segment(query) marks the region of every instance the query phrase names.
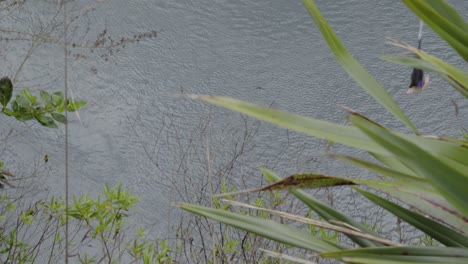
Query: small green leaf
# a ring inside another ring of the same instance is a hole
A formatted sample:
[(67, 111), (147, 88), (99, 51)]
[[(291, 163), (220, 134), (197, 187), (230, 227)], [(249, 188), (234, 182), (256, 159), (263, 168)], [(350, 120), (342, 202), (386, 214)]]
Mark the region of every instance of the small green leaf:
[(17, 112), (19, 108), (18, 102), (15, 100), (12, 104), (12, 110), (15, 112)]
[(16, 208), (16, 204), (12, 203), (8, 203), (6, 210), (9, 211), (10, 211)]
[(215, 208), (219, 209), (220, 208), (221, 208), (219, 201), (217, 198), (218, 197), (212, 196), (212, 199), (214, 203)]
[(66, 105), (62, 104), (58, 107), (57, 107), (56, 111), (59, 113), (63, 113), (65, 110), (65, 106)]
[(74, 102), (76, 109), (78, 109), (87, 105), (87, 102), (82, 100), (78, 100), (74, 101)]
[(29, 100), (25, 97), (26, 96), (22, 94), (18, 94), (16, 97), (16, 102), (17, 102), (19, 107), (27, 108), (28, 109), (30, 108), (30, 104)]
[(31, 120), (35, 117), (33, 115), (29, 113), (27, 113), (23, 114), (15, 115), (15, 118), (20, 121), (24, 121), (22, 122)]
[(46, 109), (44, 107), (38, 106), (40, 107), (36, 107), (35, 110), (36, 110), (35, 113), (44, 113), (42, 112)]
[(71, 112), (75, 112), (76, 111), (76, 107), (74, 103), (70, 102), (67, 107), (67, 111)]
[(24, 89), (23, 92), (23, 94), (32, 105), (35, 105), (37, 100), (37, 97), (31, 94), (29, 90), (28, 89)]
[(79, 107), (76, 104), (72, 99), (70, 96), (67, 100), (68, 104), (67, 105), (67, 111), (72, 112), (76, 111)]
[(1, 111), (3, 111), (3, 113), (9, 116), (10, 116), (14, 115), (14, 111), (11, 110), (7, 108), (5, 108)]
[(52, 103), (52, 99), (50, 94), (48, 92), (44, 91), (40, 91), (40, 95), (42, 102), (46, 105), (50, 104)]
[(50, 104), (46, 104), (45, 107), (45, 111), (50, 113), (51, 112), (55, 111), (57, 107), (55, 107), (51, 102)]
[(4, 78), (0, 79), (0, 103), (4, 106), (2, 107), (6, 107), (12, 97), (13, 86), (11, 80), (7, 77), (2, 77)]
[(66, 117), (64, 115), (57, 113), (51, 113), (51, 115), (53, 118), (54, 119), (58, 122), (65, 124), (66, 122)]
[(137, 235), (139, 238), (144, 238), (145, 236), (145, 234), (142, 227), (141, 226), (138, 228)]
[(36, 120), (42, 125), (46, 127), (53, 128), (57, 128), (57, 126), (54, 121), (51, 117), (49, 117), (42, 115), (39, 115), (35, 116)]
[(55, 106), (59, 106), (62, 105), (63, 99), (64, 99), (63, 94), (62, 92), (56, 92), (51, 95), (52, 102)]

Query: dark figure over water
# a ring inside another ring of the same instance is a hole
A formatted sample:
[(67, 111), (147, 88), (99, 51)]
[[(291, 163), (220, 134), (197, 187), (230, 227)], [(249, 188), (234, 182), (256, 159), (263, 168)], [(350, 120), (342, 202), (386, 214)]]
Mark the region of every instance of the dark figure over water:
[[(407, 91), (407, 94), (413, 94), (420, 91), (424, 90), (427, 86), (429, 82), (429, 76), (425, 76), (423, 70), (415, 68), (414, 67), (411, 77), (411, 82)], [(418, 49), (421, 49), (422, 37), (422, 29), (423, 23), (424, 22), (420, 21), (420, 27), (418, 37)]]

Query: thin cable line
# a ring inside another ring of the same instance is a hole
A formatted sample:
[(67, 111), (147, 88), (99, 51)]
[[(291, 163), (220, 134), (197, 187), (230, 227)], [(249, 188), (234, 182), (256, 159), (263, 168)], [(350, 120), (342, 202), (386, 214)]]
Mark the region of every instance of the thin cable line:
[(418, 49), (421, 49), (422, 38), (423, 30), (423, 22), (424, 21), (420, 20), (419, 28), (418, 37)]
[[(68, 245), (69, 241), (68, 232), (69, 228), (68, 224), (69, 220), (68, 210), (69, 204), (69, 188), (68, 190), (69, 185), (68, 178), (69, 178), (68, 163), (69, 159), (68, 158), (68, 111), (66, 108), (65, 113), (66, 120), (65, 125), (65, 201), (66, 205), (65, 218), (65, 263), (68, 264), (69, 249)], [(67, 36), (67, 14), (66, 1), (62, 1), (64, 12), (63, 10), (64, 20), (64, 80), (64, 96), (66, 107), (68, 106), (68, 66), (67, 59), (68, 55), (67, 44), (68, 43)]]
[(419, 29), (418, 37), (418, 41), (422, 39), (423, 27), (423, 22), (424, 21), (420, 20)]

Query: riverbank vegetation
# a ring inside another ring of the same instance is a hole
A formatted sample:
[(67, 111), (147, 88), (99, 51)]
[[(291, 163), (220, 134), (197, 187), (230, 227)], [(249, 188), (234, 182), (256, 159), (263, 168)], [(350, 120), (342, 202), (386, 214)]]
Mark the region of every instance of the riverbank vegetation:
[[(194, 96), (190, 97), (232, 110), (275, 125), (326, 140), (322, 150), (330, 159), (351, 164), (377, 175), (375, 180), (356, 179), (353, 175), (331, 175), (313, 172), (293, 174), (284, 178), (270, 168), (261, 168), (263, 186), (242, 191), (252, 179), (242, 177), (237, 183), (228, 180), (244, 158), (253, 159), (247, 152), (260, 124), (243, 116), (244, 127), (232, 132), (242, 138), (232, 149), (232, 158), (216, 168), (211, 162), (209, 146), (198, 154), (200, 163), (208, 164), (198, 172), (206, 175), (201, 182), (192, 181), (190, 165), (184, 158), (185, 154), (194, 150), (193, 146), (178, 149), (179, 172), (188, 179), (183, 183), (174, 182), (172, 187), (180, 196), (179, 208), (191, 213), (181, 215), (167, 237), (156, 237), (141, 226), (133, 224), (134, 216), (141, 213), (137, 207), (140, 198), (121, 185), (104, 186), (98, 195), (83, 194), (71, 197), (68, 208), (62, 196), (41, 197), (27, 179), (16, 179), (8, 163), (0, 164), (0, 214), (0, 262), (5, 263), (63, 263), (66, 257), (71, 263), (327, 263), (334, 261), (353, 263), (434, 263), (468, 262), (468, 194), (468, 133), (462, 130), (457, 138), (422, 134), (381, 85), (349, 52), (322, 15), (313, 0), (304, 0), (304, 5), (342, 68), (369, 94), (412, 133), (393, 131), (346, 106), (350, 125), (340, 125), (252, 104), (231, 98), (212, 96)], [(86, 102), (75, 98), (65, 98), (61, 91), (17, 89), (16, 85), (23, 67), (23, 62), (13, 77), (0, 80), (0, 100), (3, 114), (22, 122), (39, 123), (41, 128), (56, 128), (67, 122), (64, 112), (74, 112), (86, 106)], [(114, 37), (104, 28), (93, 43), (64, 43), (61, 39), (62, 22), (55, 19), (36, 34), (22, 31), (2, 31), (2, 42), (25, 41), (32, 43), (24, 62), (43, 44), (72, 47), (70, 58), (80, 60), (98, 49), (104, 62), (127, 45), (158, 36), (154, 30), (127, 37)], [(453, 48), (453, 53), (468, 62), (468, 24), (446, 1), (421, 1), (403, 0), (409, 9)], [(382, 223), (358, 220), (336, 209), (342, 201), (335, 199), (332, 192), (328, 192), (327, 203), (314, 197), (308, 190), (328, 190), (332, 188), (349, 188), (397, 219), (395, 230), (411, 225), (421, 234), (418, 239), (405, 239), (401, 232), (397, 238), (388, 236)], [(440, 77), (466, 98), (468, 94), (468, 75), (466, 71), (398, 40), (389, 40), (390, 44), (402, 49), (408, 56), (383, 56), (383, 60), (430, 72)], [(332, 152), (339, 143), (368, 153), (367, 159)], [(0, 12), (22, 5), (23, 1), (0, 1)], [(146, 153), (159, 174), (160, 163), (154, 153)], [(202, 124), (200, 138), (194, 136), (191, 140), (210, 141), (205, 138), (208, 125)], [(155, 132), (155, 141), (159, 141), (159, 132)], [(43, 162), (49, 162), (47, 153)], [(54, 15), (60, 14), (61, 6)]]
[[(340, 125), (284, 112), (225, 97), (207, 96), (194, 96), (193, 98), (224, 107), (283, 127), (327, 140), (332, 144), (338, 143), (366, 151), (369, 155), (368, 160), (329, 152), (331, 158), (350, 163), (378, 174), (383, 178), (376, 180), (355, 180), (352, 175), (342, 176), (317, 174), (313, 172), (292, 175), (283, 179), (270, 170), (262, 169), (264, 176), (277, 182), (256, 189), (219, 195), (219, 197), (266, 191), (287, 190), (314, 212), (313, 217), (306, 217), (236, 201), (232, 197), (221, 199), (221, 204), (249, 209), (270, 214), (274, 219), (268, 220), (232, 211), (190, 204), (178, 205), (184, 210), (259, 235), (295, 248), (310, 250), (310, 255), (300, 259), (264, 248), (263, 252), (275, 258), (313, 264), (316, 259), (334, 259), (348, 263), (459, 263), (468, 261), (468, 221), (468, 196), (466, 192), (468, 184), (468, 139), (464, 133), (458, 138), (422, 135), (387, 92), (348, 51), (318, 9), (313, 0), (304, 0), (304, 5), (342, 68), (369, 94), (391, 114), (414, 132), (407, 134), (391, 130), (347, 107), (350, 125)], [(322, 203), (300, 189), (322, 188), (347, 185), (373, 203), (418, 229), (438, 242), (430, 246), (419, 246), (404, 244), (388, 239), (342, 213)], [(451, 46), (460, 57), (468, 62), (468, 25), (458, 13), (445, 1), (419, 1), (403, 0), (409, 9)], [(391, 44), (403, 49), (414, 57), (386, 56), (385, 60), (435, 73), (446, 81), (458, 92), (468, 97), (468, 74), (466, 70), (449, 64), (416, 48), (397, 40), (389, 40)], [(341, 233), (346, 239), (334, 242), (303, 230), (308, 226), (314, 226)]]

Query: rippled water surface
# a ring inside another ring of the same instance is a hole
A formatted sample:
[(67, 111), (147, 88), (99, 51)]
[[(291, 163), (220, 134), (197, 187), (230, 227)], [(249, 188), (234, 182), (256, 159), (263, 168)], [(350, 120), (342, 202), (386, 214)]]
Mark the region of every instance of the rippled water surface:
[[(240, 185), (256, 186), (262, 177), (256, 168), (264, 166), (284, 175), (305, 171), (326, 172), (354, 177), (367, 177), (371, 175), (324, 157), (325, 142), (258, 122), (235, 113), (184, 98), (184, 94), (206, 94), (230, 96), (288, 111), (344, 124), (346, 120), (345, 112), (337, 105), (348, 106), (392, 128), (407, 132), (407, 128), (394, 119), (358, 87), (338, 65), (299, 1), (237, 0), (161, 1), (84, 0), (69, 2), (68, 53), (68, 84), (74, 96), (88, 101), (89, 105), (80, 111), (80, 120), (71, 114), (69, 131), (70, 191), (75, 194), (98, 192), (104, 183), (114, 184), (120, 182), (140, 196), (138, 220), (156, 233), (168, 233), (178, 221), (178, 211), (172, 205), (181, 201), (196, 202), (209, 196), (211, 187), (208, 182), (223, 178)], [(399, 1), (317, 1), (318, 6), (352, 53), (387, 89), (423, 133), (455, 135), (468, 120), (468, 110), (460, 95), (456, 94), (448, 84), (435, 77), (427, 91), (420, 95), (408, 97), (405, 93), (411, 70), (378, 60), (378, 56), (402, 52), (384, 43), (387, 36), (415, 44), (419, 21)], [(21, 30), (21, 34), (3, 32), (0, 69), (3, 75), (14, 76), (18, 71), (15, 87), (30, 87), (31, 91), (64, 89), (64, 60), (63, 17), (58, 5), (51, 1), (38, 0), (1, 12), (0, 23), (2, 30)], [(64, 193), (64, 127), (52, 131), (32, 123), (21, 123), (0, 115), (2, 139), (8, 135), (1, 158), (21, 177), (35, 176), (41, 183), (40, 191), (51, 195)], [(356, 216), (373, 217), (369, 205), (357, 198), (346, 188), (339, 188), (334, 192), (336, 205)], [(425, 50), (462, 67), (467, 67), (442, 40), (425, 27), (423, 46)], [(452, 1), (464, 16), (468, 13), (468, 2)], [(354, 150), (335, 146), (334, 151), (356, 154)], [(452, 100), (459, 103), (459, 116), (455, 116)], [(104, 45), (96, 47), (96, 39), (107, 39)], [(110, 48), (111, 41), (128, 43)], [(50, 154), (50, 161), (44, 165), (43, 155)], [(31, 41), (31, 35), (42, 36), (35, 42)]]

